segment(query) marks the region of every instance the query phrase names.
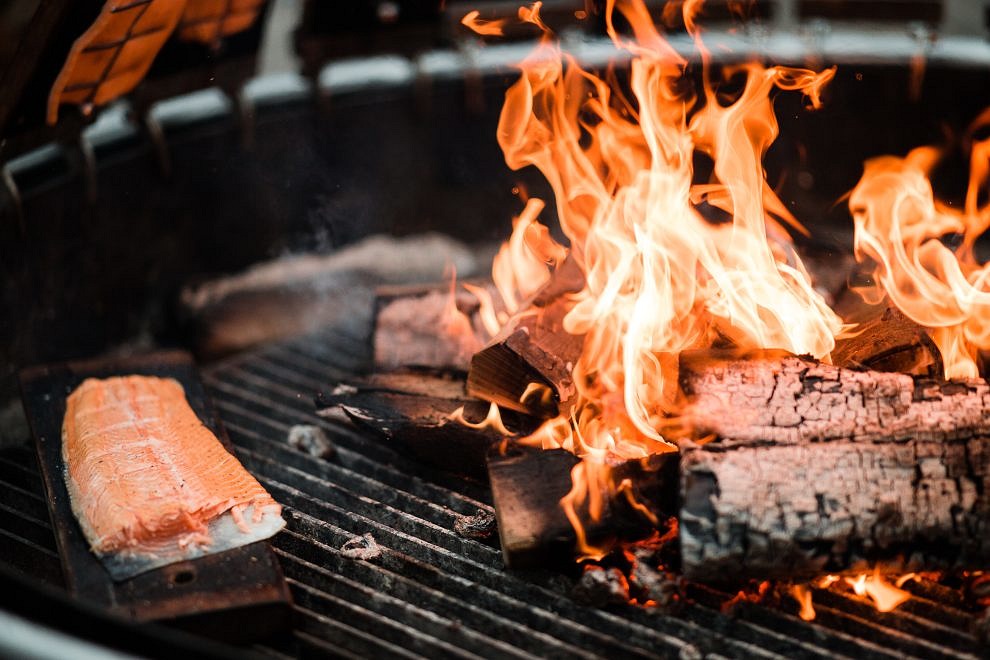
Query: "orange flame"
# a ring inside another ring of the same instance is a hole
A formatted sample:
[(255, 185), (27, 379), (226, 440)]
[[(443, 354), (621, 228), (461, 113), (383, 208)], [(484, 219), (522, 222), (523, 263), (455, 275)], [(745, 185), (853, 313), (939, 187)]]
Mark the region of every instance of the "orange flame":
[[(926, 328), (942, 353), (947, 378), (966, 378), (979, 376), (977, 361), (979, 351), (990, 349), (990, 265), (978, 263), (974, 253), (975, 242), (990, 226), (990, 203), (979, 204), (979, 199), (985, 194), (990, 173), (990, 139), (976, 140), (972, 137), (977, 131), (990, 125), (990, 110), (986, 110), (970, 128), (970, 177), (963, 209), (955, 209), (935, 198), (928, 176), (943, 154), (931, 147), (919, 147), (903, 158), (888, 156), (867, 161), (863, 176), (851, 194), (849, 203), (855, 224), (855, 249), (858, 260), (875, 262), (873, 277), (876, 284), (861, 291), (865, 298), (874, 301), (887, 296), (904, 314)], [(961, 234), (962, 242), (954, 252), (940, 240), (951, 234)]]
[[(544, 226), (538, 223), (538, 218), (545, 205), (543, 201), (536, 198), (529, 198), (522, 212), (513, 221), (513, 229), (510, 239), (502, 245), (493, 261), (492, 273), (494, 282), (505, 307), (511, 315), (515, 313), (523, 302), (542, 288), (550, 278), (552, 266), (556, 266), (556, 259), (562, 260), (567, 251), (552, 239)], [(547, 258), (554, 258), (553, 264), (548, 262)]]
[(486, 20), (480, 19), (480, 11), (474, 10), (467, 14), (462, 18), (461, 23), (478, 34), (489, 36), (501, 36), (504, 34), (503, 29), (507, 19)]
[(491, 428), (505, 436), (511, 436), (515, 434), (508, 430), (502, 421), (499, 408), (495, 403), (491, 403), (489, 409), (487, 416), (480, 422), (476, 423), (468, 421), (464, 416), (464, 405), (458, 408), (448, 416), (448, 419), (459, 423), (470, 428), (480, 430)]
[(861, 574), (856, 578), (845, 578), (846, 582), (851, 586), (856, 594), (860, 596), (866, 595), (872, 599), (877, 610), (881, 612), (889, 612), (895, 609), (901, 604), (911, 598), (909, 593), (885, 581), (876, 568), (873, 575)]
[[(565, 331), (584, 336), (583, 353), (572, 371), (579, 396), (570, 416), (549, 422), (534, 435), (534, 443), (563, 447), (590, 458), (575, 474), (575, 489), (564, 504), (575, 522), (573, 504), (598, 497), (587, 489), (614, 486), (607, 477), (607, 454), (630, 459), (677, 448), (664, 432), (676, 412), (677, 353), (726, 341), (745, 347), (779, 348), (825, 358), (843, 324), (815, 290), (797, 256), (771, 247), (768, 232), (790, 244), (780, 222), (800, 227), (767, 184), (761, 159), (779, 132), (770, 97), (775, 90), (798, 90), (817, 108), (822, 89), (835, 73), (749, 63), (726, 68), (723, 78), (743, 81), (742, 89), (728, 100), (720, 94), (694, 20), (703, 2), (685, 1), (679, 8), (702, 56), (704, 84), (692, 90), (685, 61), (659, 33), (643, 0), (608, 0), (605, 9), (607, 31), (617, 48), (631, 53), (630, 100), (613, 78), (584, 70), (561, 49), (539, 16), (540, 2), (520, 10), (520, 18), (543, 28), (545, 37), (520, 66), (523, 75), (507, 93), (496, 134), (508, 165), (515, 170), (532, 165), (541, 171), (553, 189), (560, 228), (570, 241), (570, 252), (585, 274), (585, 285), (564, 320)], [(542, 208), (542, 201), (530, 199), (492, 273), (509, 313), (517, 311), (526, 285), (549, 278), (548, 260), (560, 260), (560, 249), (541, 250), (526, 243), (527, 228)], [(694, 154), (706, 155), (714, 164), (711, 179), (695, 183)], [(613, 19), (618, 12), (632, 28), (632, 38), (620, 34)], [(728, 216), (718, 222), (705, 217), (702, 205)]]
[(803, 584), (792, 584), (789, 589), (791, 595), (800, 605), (799, 617), (805, 621), (813, 621), (816, 617), (816, 612), (813, 606), (812, 599), (812, 595), (807, 585)]

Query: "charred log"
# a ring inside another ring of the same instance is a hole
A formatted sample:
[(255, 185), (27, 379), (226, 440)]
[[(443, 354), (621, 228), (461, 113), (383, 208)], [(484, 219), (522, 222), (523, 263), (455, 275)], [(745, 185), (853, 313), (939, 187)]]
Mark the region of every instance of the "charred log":
[[(365, 380), (342, 383), (316, 397), (318, 414), (330, 417), (341, 411), (356, 424), (384, 437), (423, 461), (446, 470), (482, 477), (486, 474), (486, 457), (490, 448), (504, 439), (504, 435), (492, 428), (475, 429), (456, 421), (451, 415), (463, 406), (463, 418), (470, 423), (480, 424), (489, 413), (490, 403), (470, 399), (464, 392), (464, 382), (461, 376), (428, 371), (406, 371), (377, 374)], [(506, 411), (501, 418), (509, 431), (528, 432), (535, 428), (535, 423), (518, 414)]]
[(687, 411), (698, 434), (710, 434), (717, 439), (702, 445), (688, 443), (682, 450), (680, 533), (683, 566), (686, 576), (710, 582), (739, 576), (795, 579), (871, 568), (878, 563), (891, 570), (948, 570), (986, 568), (990, 563), (990, 388), (985, 381), (939, 382), (897, 374), (842, 369), (796, 357), (770, 353), (745, 359), (682, 355), (682, 385), (689, 401)]
[(842, 299), (842, 317), (848, 323), (855, 323), (856, 327), (850, 336), (838, 340), (831, 354), (832, 364), (839, 367), (871, 369), (876, 371), (893, 372), (941, 377), (944, 370), (942, 357), (938, 348), (924, 328), (907, 317), (898, 309), (888, 304), (878, 305), (867, 305), (855, 294), (850, 292)]
[[(544, 417), (553, 416), (572, 405), (576, 393), (571, 372), (581, 353), (584, 337), (568, 334), (563, 327), (563, 318), (571, 308), (567, 295), (580, 291), (584, 283), (583, 274), (574, 259), (566, 259), (548, 283), (521, 312), (515, 316), (489, 344), (472, 358), (467, 382), (468, 394), (494, 402), (509, 409)], [(533, 383), (550, 387), (555, 397), (554, 405), (548, 406), (545, 398), (527, 396)]]
[[(565, 450), (542, 450), (513, 446), (505, 453), (493, 453), (488, 460), (488, 474), (495, 506), (504, 564), (510, 568), (529, 568), (573, 561), (577, 539), (575, 532), (559, 501), (572, 489), (571, 471), (581, 460)], [(677, 454), (668, 454), (641, 461), (628, 461), (613, 467), (614, 480), (618, 483), (628, 479), (629, 487), (606, 498), (601, 517), (594, 521), (583, 515), (586, 520), (585, 531), (589, 544), (596, 546), (610, 545), (617, 540), (636, 540), (648, 536), (656, 529), (650, 518), (663, 520), (674, 508), (677, 485)], [(643, 515), (632, 503), (646, 503), (650, 516)]]

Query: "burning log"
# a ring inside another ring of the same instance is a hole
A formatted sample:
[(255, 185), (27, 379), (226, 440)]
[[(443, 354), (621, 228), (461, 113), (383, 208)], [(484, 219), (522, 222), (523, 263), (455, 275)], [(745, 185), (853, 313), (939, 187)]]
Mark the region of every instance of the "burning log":
[[(766, 351), (744, 357), (686, 353), (681, 359), (682, 383), (686, 398), (685, 416), (694, 424), (696, 435), (715, 437), (702, 445), (685, 441), (680, 455), (665, 455), (663, 469), (628, 472), (636, 497), (659, 519), (675, 513), (679, 518), (683, 570), (688, 577), (712, 583), (745, 576), (760, 579), (807, 579), (827, 573), (861, 572), (878, 564), (881, 571), (977, 569), (990, 565), (990, 386), (985, 381), (941, 382), (899, 374), (843, 369), (780, 352)], [(488, 465), (506, 565), (532, 567), (574, 552), (575, 534), (558, 502), (571, 488), (570, 474), (579, 459), (560, 450), (491, 458)], [(605, 516), (587, 528), (590, 543), (641, 535), (648, 525), (618, 493), (608, 496)]]
[[(480, 302), (476, 296), (460, 287), (453, 293), (449, 283), (380, 287), (376, 292), (373, 343), (374, 363), (377, 369), (391, 370), (412, 367), (421, 367), (467, 371), (472, 355), (482, 348), (486, 334), (480, 316)], [(481, 288), (491, 293), (490, 288), (477, 284)]]
[[(541, 450), (512, 445), (505, 454), (493, 454), (488, 461), (488, 474), (495, 504), (504, 563), (508, 568), (530, 568), (570, 560), (574, 555), (576, 533), (560, 504), (560, 500), (571, 490), (573, 469), (581, 460), (573, 454), (563, 450)], [(617, 491), (606, 499), (600, 519), (585, 525), (586, 539), (592, 545), (607, 544), (615, 540), (636, 540), (646, 537), (655, 530), (654, 520), (664, 512), (673, 511), (678, 479), (676, 454), (665, 454), (638, 461), (627, 461), (613, 467), (613, 476), (616, 483), (628, 481), (628, 486)], [(638, 503), (645, 503), (650, 514), (644, 515)]]
[(683, 355), (681, 381), (688, 400), (687, 413), (699, 434), (712, 434), (716, 439), (704, 444), (688, 444), (682, 449), (681, 474), (680, 537), (684, 574), (695, 579), (718, 581), (733, 576), (794, 579), (852, 571), (888, 561), (889, 570), (947, 570), (983, 568), (990, 562), (990, 387), (984, 380), (939, 382), (897, 374), (842, 369), (797, 357), (767, 352), (749, 359)]
[(941, 352), (924, 328), (907, 317), (899, 310), (888, 303), (881, 305), (869, 305), (863, 302), (856, 293), (848, 292), (838, 303), (837, 309), (847, 323), (858, 324), (851, 336), (838, 339), (831, 355), (832, 362), (835, 366), (941, 377), (944, 372), (944, 367)]
[[(362, 381), (341, 383), (328, 392), (321, 392), (316, 399), (318, 414), (329, 417), (341, 410), (354, 422), (402, 446), (419, 459), (442, 468), (477, 476), (485, 475), (486, 456), (490, 448), (505, 437), (493, 423), (485, 424), (491, 414), (490, 403), (469, 399), (465, 394), (463, 380), (454, 375), (422, 370), (379, 374)], [(534, 423), (517, 414), (506, 412), (500, 422), (511, 432), (529, 432), (535, 427)], [(456, 412), (459, 408), (463, 419), (469, 426), (456, 419)]]
[(199, 354), (208, 357), (218, 357), (259, 344), (312, 332), (334, 324), (352, 325), (363, 333), (368, 318), (370, 297), (375, 286), (391, 283), (426, 282), (440, 280), (447, 264), (454, 264), (459, 273), (469, 275), (477, 271), (480, 260), (466, 245), (435, 233), (403, 238), (376, 235), (330, 254), (298, 254), (260, 263), (241, 273), (184, 287), (178, 303), (178, 314), (188, 328)]
[[(572, 369), (581, 352), (584, 337), (568, 334), (563, 328), (563, 319), (570, 308), (567, 299), (568, 294), (580, 291), (585, 280), (578, 264), (571, 258), (567, 258), (556, 271), (548, 283), (525, 307), (525, 312), (516, 315), (485, 348), (472, 357), (466, 389), (470, 395), (488, 400), (509, 409), (541, 416), (555, 416), (558, 407), (565, 409), (571, 404), (576, 393), (571, 376)], [(527, 396), (533, 383), (544, 384), (551, 388), (556, 397), (556, 406), (548, 407), (544, 398)]]

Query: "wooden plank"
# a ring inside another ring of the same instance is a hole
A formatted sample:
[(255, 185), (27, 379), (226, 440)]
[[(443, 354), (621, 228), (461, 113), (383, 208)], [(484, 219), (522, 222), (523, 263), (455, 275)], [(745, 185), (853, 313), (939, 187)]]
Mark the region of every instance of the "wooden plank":
[(121, 615), (141, 621), (157, 621), (216, 638), (240, 642), (261, 639), (285, 628), (290, 622), (290, 596), (280, 568), (268, 542), (259, 542), (195, 560), (176, 563), (115, 583), (90, 548), (70, 507), (61, 452), (61, 430), (68, 396), (85, 378), (135, 374), (175, 378), (184, 388), (191, 408), (229, 451), (235, 452), (209, 399), (190, 355), (182, 351), (168, 351), (127, 358), (53, 364), (25, 369), (20, 374), (22, 397), (36, 445), (67, 587), (77, 598), (102, 606)]

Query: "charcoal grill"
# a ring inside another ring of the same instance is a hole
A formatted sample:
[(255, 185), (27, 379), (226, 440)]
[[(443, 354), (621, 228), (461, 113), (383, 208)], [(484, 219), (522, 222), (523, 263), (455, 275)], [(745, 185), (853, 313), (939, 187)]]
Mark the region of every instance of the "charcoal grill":
[[(462, 537), (453, 529), (458, 517), (493, 511), (486, 485), (416, 463), (379, 439), (315, 415), (312, 397), (320, 388), (369, 368), (370, 300), (367, 315), (353, 315), (347, 324), (229, 358), (206, 369), (204, 377), (241, 460), (285, 507), (289, 527), (273, 541), (295, 601), (296, 624), (290, 636), (254, 647), (257, 652), (274, 657), (319, 654), (352, 657), (556, 657), (959, 658), (981, 658), (982, 651), (969, 631), (975, 617), (955, 589), (931, 582), (907, 583), (914, 597), (894, 613), (878, 613), (868, 602), (835, 590), (816, 590), (817, 620), (809, 624), (799, 619), (794, 609), (739, 602), (727, 616), (719, 608), (731, 595), (697, 584), (687, 588), (693, 602), (679, 615), (664, 615), (633, 606), (603, 609), (579, 605), (570, 598), (571, 577), (548, 571), (508, 572), (495, 545)], [(0, 545), (11, 563), (40, 581), (58, 584), (61, 576), (37, 467), (28, 448), (13, 448), (0, 455)], [(284, 442), (290, 425), (319, 424), (338, 447), (335, 458), (323, 460), (295, 451)], [(339, 549), (350, 540), (369, 532), (384, 551), (378, 560), (344, 558)]]
[[(493, 137), (496, 115), (514, 63), (527, 49), (508, 47), (481, 54), (469, 46), (387, 59), (396, 75), (350, 84), (340, 62), (321, 68), (330, 53), (317, 47), (348, 42), (303, 31), (304, 74), (257, 80), (242, 89), (213, 90), (180, 113), (157, 112), (158, 122), (123, 122), (106, 130), (55, 136), (60, 142), (18, 152), (19, 142), (0, 143), (0, 257), (5, 277), (1, 300), (16, 323), (0, 324), (0, 401), (14, 396), (14, 371), (27, 364), (98, 353), (142, 333), (165, 345), (185, 341), (181, 323), (157, 312), (191, 273), (231, 272), (280, 250), (344, 245), (374, 231), (405, 233), (435, 228), (463, 238), (503, 239), (515, 202), (508, 193), (517, 175), (506, 172)], [(954, 586), (925, 581), (905, 584), (914, 597), (892, 613), (879, 613), (867, 602), (838, 589), (815, 589), (816, 621), (803, 622), (794, 604), (738, 602), (725, 614), (720, 609), (734, 595), (697, 584), (688, 585), (689, 604), (675, 616), (632, 606), (600, 608), (579, 605), (569, 596), (574, 576), (557, 572), (505, 571), (497, 544), (464, 538), (454, 530), (459, 518), (492, 511), (488, 485), (417, 462), (377, 437), (315, 414), (313, 397), (319, 390), (370, 368), (371, 290), (357, 288), (349, 298), (347, 320), (312, 335), (267, 345), (203, 366), (203, 376), (242, 461), (285, 507), (289, 527), (273, 541), (296, 603), (293, 632), (251, 648), (261, 656), (420, 657), (597, 657), (974, 658), (986, 656), (970, 629), (978, 614)], [(943, 121), (961, 127), (985, 105), (990, 53), (982, 37), (952, 42), (929, 60), (921, 103), (904, 105), (909, 60), (919, 45), (902, 30), (876, 45), (814, 22), (814, 7), (836, 3), (780, 2), (772, 20), (788, 36), (804, 21), (799, 42), (813, 56), (843, 64), (824, 111), (808, 116), (795, 107), (780, 108), (784, 144), (767, 156), (772, 176), (792, 166), (799, 149), (808, 156), (799, 169), (817, 178), (782, 178), (782, 198), (795, 200), (818, 234), (837, 234), (833, 201), (855, 183), (863, 158), (937, 140)], [(106, 647), (153, 655), (236, 655), (240, 653), (169, 629), (134, 626), (72, 603), (61, 595), (62, 574), (34, 452), (26, 443), (0, 449), (0, 609)], [(335, 457), (324, 461), (293, 450), (285, 441), (290, 425), (319, 424), (338, 447)], [(384, 551), (369, 561), (344, 557), (339, 548), (368, 533)], [(787, 38), (764, 40), (755, 30), (748, 41), (784, 58), (795, 55)], [(911, 19), (933, 21), (935, 1), (912, 4)], [(543, 193), (536, 177), (520, 173), (531, 192)], [(948, 172), (956, 188), (963, 171)], [(598, 43), (584, 45), (592, 58)]]

